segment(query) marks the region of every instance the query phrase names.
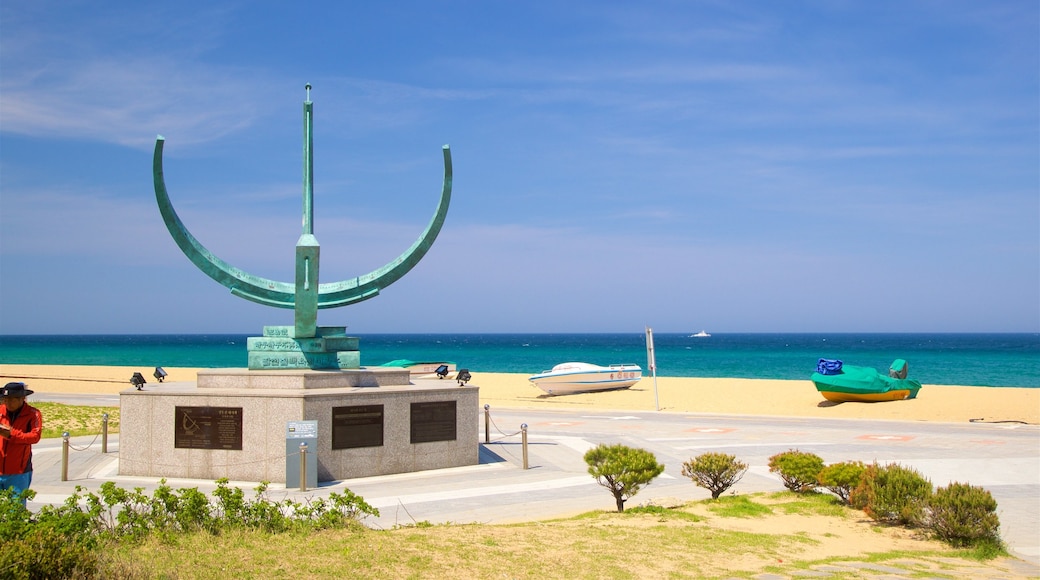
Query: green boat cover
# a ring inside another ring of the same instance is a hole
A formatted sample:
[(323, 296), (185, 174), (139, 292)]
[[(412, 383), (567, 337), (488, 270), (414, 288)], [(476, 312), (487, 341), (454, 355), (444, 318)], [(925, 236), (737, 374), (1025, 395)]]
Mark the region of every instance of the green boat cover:
[(415, 361), (407, 359), (396, 359), (380, 365), (384, 367), (391, 367), (404, 368), (421, 364), (432, 364), (435, 362), (439, 364), (456, 364), (450, 361)]
[[(812, 373), (811, 379), (819, 391), (846, 393), (864, 395), (883, 393), (896, 390), (910, 390), (907, 398), (911, 399), (915, 398), (922, 385), (917, 380), (892, 377), (883, 375), (873, 368), (843, 365), (840, 373), (831, 375), (824, 375), (817, 372)], [(906, 362), (898, 359), (893, 365), (893, 370), (905, 377)], [(898, 368), (895, 363), (902, 363)]]

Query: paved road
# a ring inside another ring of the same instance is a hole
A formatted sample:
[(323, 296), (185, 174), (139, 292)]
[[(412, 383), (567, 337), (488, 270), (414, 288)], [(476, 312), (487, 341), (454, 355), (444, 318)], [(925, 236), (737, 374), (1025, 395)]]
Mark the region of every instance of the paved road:
[[(613, 497), (588, 475), (582, 454), (599, 443), (619, 443), (651, 450), (667, 471), (630, 501), (629, 505), (703, 499), (710, 495), (681, 475), (681, 463), (709, 450), (730, 453), (751, 467), (734, 489), (738, 493), (783, 490), (780, 480), (766, 468), (769, 456), (790, 449), (816, 453), (828, 463), (849, 460), (892, 462), (915, 468), (939, 487), (958, 480), (987, 488), (997, 501), (1002, 534), (1014, 555), (1040, 565), (1040, 427), (1018, 424), (904, 422), (707, 415), (680, 413), (491, 409), (491, 422), (480, 421), (480, 464), (467, 467), (330, 482), (307, 492), (271, 485), (271, 498), (315, 496), (348, 488), (382, 511), (379, 518), (365, 520), (371, 525), (384, 528), (417, 522), (496, 523), (543, 519), (594, 510), (613, 510)], [(66, 483), (61, 481), (61, 440), (42, 441), (35, 453), (37, 504), (62, 502), (77, 484), (92, 490), (109, 479), (124, 487), (155, 488), (156, 478), (118, 476), (118, 435), (108, 439), (108, 454), (100, 454), (101, 442), (88, 436), (73, 439)], [(213, 481), (170, 480), (171, 487), (197, 487), (205, 492), (214, 488)], [(527, 469), (523, 469), (524, 456), (520, 425), (527, 424)], [(485, 443), (485, 426), (491, 438)]]

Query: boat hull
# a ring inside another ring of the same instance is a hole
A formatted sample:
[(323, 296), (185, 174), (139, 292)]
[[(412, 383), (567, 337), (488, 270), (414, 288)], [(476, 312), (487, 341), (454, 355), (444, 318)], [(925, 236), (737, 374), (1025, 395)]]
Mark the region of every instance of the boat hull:
[(901, 379), (882, 375), (872, 368), (844, 365), (840, 373), (826, 375), (816, 372), (812, 374), (811, 379), (819, 393), (828, 401), (837, 402), (878, 402), (915, 399), (921, 387), (921, 383), (912, 379)]
[(864, 394), (822, 390), (818, 386), (818, 391), (826, 400), (834, 402), (880, 402), (900, 400), (911, 398), (911, 391), (902, 389), (889, 391), (880, 393), (862, 393)]
[(529, 377), (531, 382), (550, 395), (559, 395), (625, 389), (637, 383), (642, 378), (642, 369), (637, 365), (612, 365), (605, 367), (583, 363), (562, 363), (551, 370)]

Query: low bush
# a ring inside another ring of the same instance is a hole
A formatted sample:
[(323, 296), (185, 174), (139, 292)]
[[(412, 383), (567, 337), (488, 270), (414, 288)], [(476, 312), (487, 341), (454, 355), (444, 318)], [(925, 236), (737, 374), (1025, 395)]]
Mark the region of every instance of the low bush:
[(643, 449), (633, 448), (618, 444), (614, 445), (601, 444), (585, 453), (584, 460), (589, 465), (588, 473), (594, 477), (598, 483), (609, 490), (615, 499), (618, 512), (623, 512), (625, 501), (636, 494), (639, 489), (650, 482), (664, 471), (664, 465), (658, 463), (653, 453)]
[(64, 535), (55, 528), (34, 528), (17, 538), (0, 543), (0, 578), (15, 580), (47, 579), (52, 578), (93, 578), (98, 572), (98, 555), (88, 543), (80, 541), (77, 537)]
[(796, 450), (791, 450), (774, 455), (769, 458), (769, 471), (778, 474), (786, 488), (795, 492), (807, 492), (816, 489), (819, 474), (824, 467), (822, 458), (812, 453), (803, 452)]
[(988, 543), (1000, 546), (999, 519), (996, 513), (997, 503), (989, 492), (983, 488), (961, 483), (952, 483), (947, 487), (939, 487), (928, 501), (929, 526), (936, 537), (956, 547), (972, 547)]
[(682, 470), (683, 475), (690, 478), (698, 486), (708, 489), (711, 493), (713, 499), (717, 499), (723, 492), (731, 487), (741, 479), (748, 469), (748, 465), (736, 460), (735, 456), (721, 453), (714, 453), (708, 452), (683, 463)]
[(924, 521), (927, 504), (933, 489), (931, 482), (914, 469), (892, 464), (881, 466), (875, 463), (865, 469), (860, 484), (850, 493), (850, 502), (854, 507), (861, 508), (875, 521), (913, 526), (920, 526)]
[(865, 465), (858, 461), (847, 461), (826, 466), (818, 474), (818, 484), (833, 493), (845, 504), (850, 504), (850, 494), (859, 484), (866, 469)]

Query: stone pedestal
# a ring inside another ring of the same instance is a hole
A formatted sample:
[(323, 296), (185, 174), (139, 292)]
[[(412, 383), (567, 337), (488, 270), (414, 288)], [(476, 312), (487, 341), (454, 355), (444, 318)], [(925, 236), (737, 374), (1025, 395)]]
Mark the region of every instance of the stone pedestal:
[(286, 429), (290, 421), (318, 421), (318, 448), (308, 450), (308, 461), (317, 460), (319, 482), (478, 464), (479, 460), (479, 388), (444, 379), (410, 379), (407, 369), (362, 368), (348, 371), (212, 369), (200, 371), (196, 383), (164, 383), (139, 390), (129, 389), (120, 393), (121, 412), (119, 474), (126, 475), (285, 483), (287, 460), (299, 461), (299, 456), (286, 458)]

